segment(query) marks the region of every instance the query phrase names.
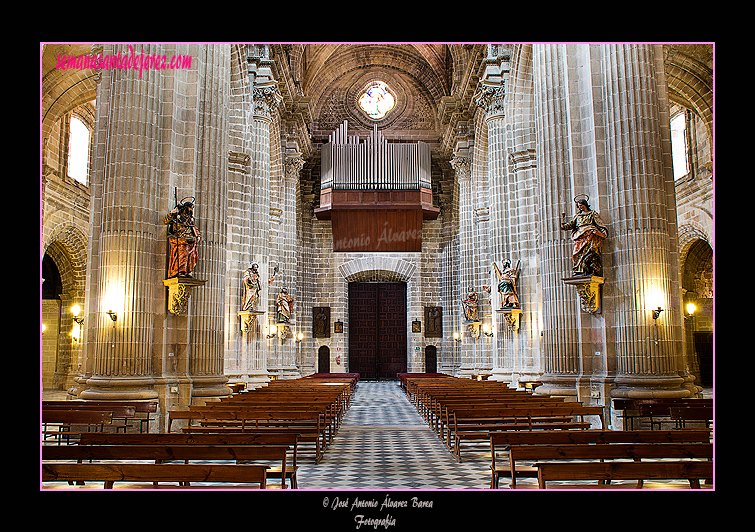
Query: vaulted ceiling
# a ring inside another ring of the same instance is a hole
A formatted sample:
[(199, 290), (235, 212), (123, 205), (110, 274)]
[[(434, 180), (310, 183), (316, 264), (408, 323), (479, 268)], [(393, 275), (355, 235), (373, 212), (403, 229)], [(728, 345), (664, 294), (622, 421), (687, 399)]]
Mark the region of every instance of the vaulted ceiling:
[[(313, 140), (326, 137), (345, 120), (349, 120), (349, 130), (355, 134), (366, 134), (373, 125), (357, 107), (357, 98), (367, 84), (375, 80), (384, 81), (397, 97), (397, 106), (380, 124), (387, 137), (420, 140), (435, 144), (441, 134), (439, 120), (441, 103), (454, 95), (462, 95), (474, 85), (476, 71), (473, 64), (485, 53), (485, 44), (410, 44), (327, 43), (323, 44), (277, 44), (272, 46), (276, 62), (287, 61), (287, 75), (292, 96), (307, 100), (311, 122), (308, 126)], [(97, 87), (92, 70), (56, 69), (58, 54), (75, 55), (90, 54), (92, 44), (48, 44), (42, 46), (41, 68), (43, 132), (63, 114), (95, 97)], [(666, 44), (664, 48), (670, 99), (695, 111), (707, 124), (712, 125), (713, 49), (712, 44)]]

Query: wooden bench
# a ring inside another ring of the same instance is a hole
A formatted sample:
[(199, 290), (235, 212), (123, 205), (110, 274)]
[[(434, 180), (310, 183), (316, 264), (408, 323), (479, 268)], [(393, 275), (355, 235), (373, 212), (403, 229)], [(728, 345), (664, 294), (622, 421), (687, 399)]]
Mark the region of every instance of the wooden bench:
[(119, 434), (93, 433), (81, 435), (80, 445), (142, 445), (151, 446), (160, 445), (164, 446), (187, 445), (245, 446), (252, 445), (273, 446), (282, 445), (288, 448), (289, 461), (284, 467), (270, 466), (267, 471), (267, 478), (279, 478), (288, 480), (292, 489), (296, 489), (298, 485), (297, 479), (298, 463), (297, 465), (299, 435), (293, 432), (285, 431), (262, 431), (260, 432), (200, 434), (195, 433)]
[[(691, 488), (700, 488), (700, 479), (712, 478), (713, 472), (713, 461), (658, 461), (656, 462), (609, 462), (601, 463), (597, 462), (543, 463), (538, 463), (538, 485), (540, 489), (545, 489), (548, 481), (584, 481), (595, 480), (602, 482), (617, 480), (635, 480), (643, 482), (649, 480), (667, 480), (684, 479), (689, 481)], [(596, 486), (578, 486), (570, 485), (569, 488), (580, 487), (588, 487), (592, 488)], [(637, 487), (642, 487), (642, 483), (638, 483)]]
[[(89, 445), (43, 446), (42, 451), (43, 465), (61, 461), (74, 461), (79, 464), (88, 461), (104, 462), (113, 461), (132, 463), (136, 461), (152, 461), (156, 464), (175, 461), (182, 461), (186, 463), (200, 461), (219, 461), (223, 462), (234, 461), (267, 461), (272, 460), (281, 463), (282, 472), (281, 479), (281, 487), (286, 488), (286, 466), (288, 445), (250, 445), (238, 446), (216, 445), (202, 445), (197, 443), (185, 445), (147, 445), (143, 444), (133, 445)], [(187, 487), (192, 480), (178, 477), (171, 479)]]
[(257, 432), (267, 430), (279, 432), (286, 431), (294, 434), (298, 434), (302, 452), (312, 453), (315, 463), (319, 463), (325, 449), (326, 439), (319, 410), (293, 410), (287, 411), (262, 409), (260, 410), (200, 410), (174, 411), (170, 412), (171, 419), (193, 419), (202, 421), (202, 426), (187, 426), (183, 428), (183, 432), (196, 433), (234, 433)]
[[(104, 400), (46, 400), (42, 402), (42, 409), (56, 409), (83, 410), (87, 409), (108, 411), (114, 408), (114, 420), (122, 419), (125, 425), (130, 428), (130, 422), (135, 421), (140, 423), (139, 432), (143, 432), (146, 425), (146, 431), (149, 432), (150, 415), (156, 413), (158, 405), (157, 401), (126, 401)], [(125, 413), (121, 416), (119, 412)]]
[(634, 398), (630, 399), (613, 399), (613, 410), (622, 412), (623, 426), (624, 430), (635, 430), (635, 419), (649, 418), (651, 430), (657, 425), (660, 430), (664, 422), (671, 422), (670, 415), (670, 409), (673, 407), (713, 407), (713, 399), (689, 398)]
[(82, 432), (88, 432), (94, 430), (102, 430), (103, 426), (112, 424), (113, 415), (113, 411), (89, 410), (66, 410), (48, 409), (42, 411), (42, 432), (43, 442), (48, 441), (48, 436), (53, 436), (59, 444), (65, 438), (66, 442), (79, 437)]
[(84, 463), (42, 463), (42, 482), (65, 481), (70, 482), (104, 482), (104, 489), (112, 489), (115, 482), (128, 482), (153, 483), (148, 485), (152, 488), (156, 487), (154, 483), (167, 482), (179, 483), (179, 487), (188, 487), (193, 483), (224, 483), (223, 488), (228, 488), (227, 484), (259, 484), (259, 488), (263, 489), (267, 488), (266, 466), (257, 465), (154, 464), (138, 463), (110, 463), (106, 464)]
[[(613, 444), (642, 445), (648, 444), (657, 446), (681, 444), (710, 444), (711, 431), (691, 429), (685, 430), (651, 431), (647, 430), (637, 431), (618, 431), (589, 429), (572, 431), (564, 430), (548, 431), (493, 432), (489, 433), (491, 461), (491, 488), (497, 489), (500, 477), (509, 477), (512, 489), (516, 487), (516, 479), (520, 477), (537, 477), (537, 466), (523, 466), (520, 462), (526, 460), (521, 453), (533, 448), (532, 453), (536, 453), (536, 448), (559, 447), (601, 445)], [(498, 460), (498, 455), (503, 452), (508, 453), (508, 459), (505, 463)]]
[[(603, 428), (603, 406), (584, 406), (579, 403), (564, 403), (563, 405), (547, 406), (517, 406), (509, 408), (472, 408), (452, 410), (452, 420), (449, 424), (447, 440), (452, 445), (450, 449), (458, 461), (461, 462), (461, 441), (483, 440), (487, 443), (490, 432), (506, 430), (554, 430), (589, 429), (592, 423), (585, 421), (584, 416), (598, 416), (601, 421), (601, 428)], [(582, 421), (571, 421), (576, 417)]]
[(710, 406), (671, 406), (669, 413), (670, 419), (674, 420), (679, 428), (686, 428), (687, 422), (700, 423), (705, 423), (706, 428), (710, 428), (713, 421), (714, 414), (712, 405)]

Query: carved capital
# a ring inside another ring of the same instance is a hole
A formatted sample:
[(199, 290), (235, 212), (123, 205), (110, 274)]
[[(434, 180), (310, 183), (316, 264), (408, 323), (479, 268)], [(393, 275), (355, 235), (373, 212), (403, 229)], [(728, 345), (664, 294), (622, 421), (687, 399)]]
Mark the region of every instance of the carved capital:
[(457, 177), (461, 179), (467, 179), (471, 178), (471, 157), (467, 156), (455, 155), (449, 160), (450, 164), (456, 173)]

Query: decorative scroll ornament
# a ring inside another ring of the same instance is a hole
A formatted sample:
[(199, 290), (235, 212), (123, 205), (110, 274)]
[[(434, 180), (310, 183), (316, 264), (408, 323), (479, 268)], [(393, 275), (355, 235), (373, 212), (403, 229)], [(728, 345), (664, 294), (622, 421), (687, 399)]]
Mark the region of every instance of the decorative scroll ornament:
[(563, 281), (568, 285), (575, 286), (578, 295), (580, 299), (580, 303), (582, 311), (592, 314), (600, 313), (602, 309), (601, 294), (601, 285), (605, 282), (605, 277), (594, 276), (586, 277), (581, 276), (577, 277), (564, 278)]
[(503, 313), (503, 322), (507, 332), (515, 332), (519, 330), (520, 317), (522, 310), (519, 308), (507, 308), (497, 311)]
[(175, 315), (181, 315), (185, 313), (193, 288), (199, 286), (203, 286), (207, 280), (202, 280), (190, 278), (175, 277), (163, 280), (164, 285), (168, 288), (168, 310)]

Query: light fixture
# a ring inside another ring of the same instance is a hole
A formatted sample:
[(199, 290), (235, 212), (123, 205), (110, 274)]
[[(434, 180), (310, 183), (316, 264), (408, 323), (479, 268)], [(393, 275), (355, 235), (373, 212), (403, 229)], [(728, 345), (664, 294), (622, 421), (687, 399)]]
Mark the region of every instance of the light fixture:
[(117, 312), (116, 312), (112, 310), (105, 311), (109, 316), (114, 323), (117, 319)]
[(81, 315), (81, 308), (79, 305), (75, 304), (70, 309), (73, 316), (72, 317), (73, 321), (80, 325), (82, 324), (84, 319)]
[(460, 339), (460, 336), (458, 332), (454, 331), (453, 334), (453, 339), (457, 341), (461, 340)]
[(493, 337), (494, 333), (490, 326), (486, 323), (484, 323), (482, 327), (482, 330), (486, 337)]
[(302, 332), (298, 332), (297, 337), (296, 335), (297, 341), (301, 342), (303, 340), (304, 336)]
[(692, 316), (696, 310), (697, 306), (693, 303), (691, 302), (686, 305), (687, 314), (688, 312), (689, 316)]
[(657, 308), (652, 311), (652, 316), (654, 320), (657, 320), (659, 316), (663, 311), (663, 310), (659, 305)]
[(74, 321), (75, 325), (70, 334), (74, 341), (79, 341), (81, 337), (81, 326), (83, 322), (84, 318), (81, 314), (81, 307), (76, 304), (71, 307), (72, 319)]

